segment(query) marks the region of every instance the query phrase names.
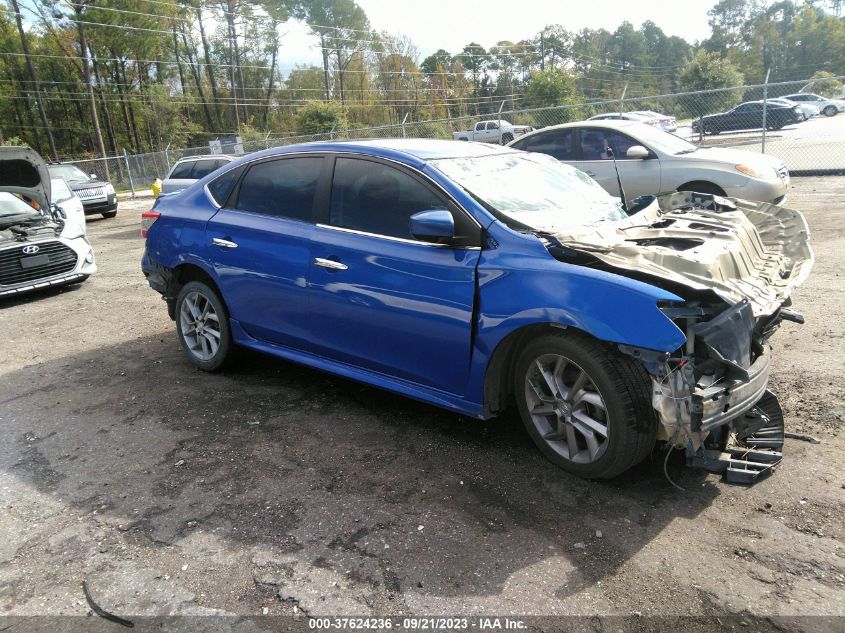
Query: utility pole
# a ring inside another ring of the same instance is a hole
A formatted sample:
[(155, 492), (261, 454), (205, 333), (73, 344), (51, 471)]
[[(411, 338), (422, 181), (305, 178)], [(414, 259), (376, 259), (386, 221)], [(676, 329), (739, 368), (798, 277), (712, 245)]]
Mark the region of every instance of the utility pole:
[(540, 62), (541, 68), (541, 72), (544, 72), (545, 68), (544, 60), (545, 60), (544, 32), (543, 29), (540, 34), (541, 54), (541, 58)]
[(767, 69), (763, 90), (763, 100), (762, 123), (761, 153), (765, 154), (767, 117), (767, 107), (768, 85), (770, 74), (770, 69)]
[(17, 0), (10, 0), (15, 13), (15, 17), (25, 61), (32, 86), (32, 91), (34, 95), (37, 108), (39, 112), (42, 124), (45, 130), (47, 137), (52, 160), (58, 160), (58, 155), (54, 139), (41, 98), (40, 83), (30, 56), (29, 46), (25, 36), (19, 6)]

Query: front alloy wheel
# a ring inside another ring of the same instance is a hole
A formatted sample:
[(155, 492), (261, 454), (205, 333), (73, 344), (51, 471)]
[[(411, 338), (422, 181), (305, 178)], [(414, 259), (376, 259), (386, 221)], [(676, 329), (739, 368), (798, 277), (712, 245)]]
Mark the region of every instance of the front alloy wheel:
[(535, 360), (528, 370), (525, 380), (525, 395), (529, 413), (537, 431), (553, 450), (563, 458), (573, 462), (586, 464), (595, 462), (605, 453), (609, 434), (606, 403), (592, 379), (583, 369), (567, 357), (557, 354), (544, 354)]
[(617, 476), (641, 461), (648, 455), (655, 443), (657, 428), (656, 416), (651, 406), (651, 381), (642, 365), (609, 345), (577, 332), (547, 334), (530, 340), (521, 351), (514, 367), (514, 391), (522, 420), (531, 438), (546, 457), (564, 470), (583, 477), (608, 479)]
[(203, 282), (191, 281), (182, 288), (177, 299), (177, 329), (182, 347), (189, 360), (203, 370), (214, 371), (221, 368), (227, 360), (231, 346), (231, 336), (228, 321), (222, 301), (214, 290)]

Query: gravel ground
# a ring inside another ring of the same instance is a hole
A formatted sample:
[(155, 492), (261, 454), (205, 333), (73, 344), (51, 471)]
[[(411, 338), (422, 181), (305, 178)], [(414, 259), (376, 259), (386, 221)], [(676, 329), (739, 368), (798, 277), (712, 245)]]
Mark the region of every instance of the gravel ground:
[[(829, 631), (845, 628), (845, 472), (843, 326), (845, 251), (845, 179), (795, 179), (789, 204), (806, 212), (814, 232), (817, 266), (794, 300), (807, 325), (785, 324), (774, 340), (773, 389), (782, 397), (788, 430), (814, 435), (820, 444), (787, 439), (784, 465), (771, 477), (750, 488), (731, 486), (714, 476), (670, 462), (671, 475), (687, 492), (676, 490), (662, 476), (662, 460), (650, 461), (616, 482), (583, 482), (549, 465), (533, 447), (515, 415), (483, 424), (349, 381), (264, 356), (246, 355), (237, 367), (218, 376), (199, 373), (182, 358), (164, 303), (146, 284), (140, 270), (139, 216), (150, 200), (123, 201), (117, 219), (88, 222), (101, 272), (80, 286), (0, 303), (0, 615), (87, 615), (81, 584), (85, 579), (101, 605), (123, 615), (400, 614), (486, 614), (668, 616), (834, 616)], [(813, 631), (823, 627), (796, 620), (790, 626)]]

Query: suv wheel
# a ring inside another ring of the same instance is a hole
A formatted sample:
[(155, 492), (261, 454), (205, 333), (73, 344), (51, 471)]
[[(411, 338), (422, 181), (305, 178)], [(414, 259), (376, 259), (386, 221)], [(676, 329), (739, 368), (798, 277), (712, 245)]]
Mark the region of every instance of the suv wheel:
[(195, 365), (205, 371), (217, 371), (225, 365), (231, 355), (232, 342), (230, 328), (226, 311), (222, 300), (212, 288), (200, 281), (192, 281), (185, 285), (178, 294), (176, 305), (176, 323), (178, 336), (185, 355)]
[(518, 358), (515, 368), (515, 392), (520, 415), (529, 434), (542, 453), (562, 469), (582, 477), (607, 479), (617, 476), (643, 460), (654, 446), (657, 429), (656, 417), (651, 406), (651, 381), (642, 366), (606, 345), (580, 334), (565, 333), (542, 336), (528, 343)]

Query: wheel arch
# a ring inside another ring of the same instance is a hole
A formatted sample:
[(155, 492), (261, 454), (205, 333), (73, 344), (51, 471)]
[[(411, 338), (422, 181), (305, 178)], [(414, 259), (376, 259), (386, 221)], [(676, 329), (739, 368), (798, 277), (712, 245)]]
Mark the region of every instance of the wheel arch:
[(175, 320), (175, 315), (176, 299), (182, 287), (192, 281), (200, 281), (207, 284), (216, 292), (224, 306), (228, 310), (222, 293), (216, 281), (211, 273), (198, 263), (194, 262), (184, 262), (171, 269), (170, 274), (168, 279), (167, 290), (164, 297), (168, 306), (168, 312), (172, 320)]
[(597, 341), (596, 339), (581, 329), (557, 323), (549, 322), (545, 323), (536, 323), (525, 325), (511, 332), (502, 339), (496, 347), (492, 354), (485, 373), (483, 389), (484, 407), (486, 416), (492, 416), (506, 409), (513, 402), (513, 373), (517, 357), (521, 349), (531, 340), (554, 332), (575, 332)]
[[(726, 196), (726, 193), (724, 189), (718, 185), (710, 181), (704, 180), (693, 180), (678, 186), (677, 191), (696, 191), (700, 193), (717, 193), (715, 195)], [(701, 187), (704, 186), (705, 190), (694, 189), (697, 186)]]

